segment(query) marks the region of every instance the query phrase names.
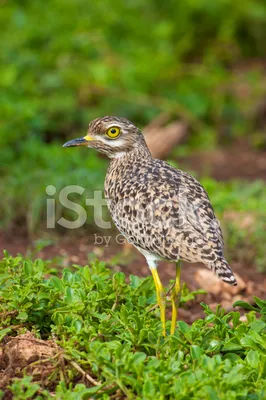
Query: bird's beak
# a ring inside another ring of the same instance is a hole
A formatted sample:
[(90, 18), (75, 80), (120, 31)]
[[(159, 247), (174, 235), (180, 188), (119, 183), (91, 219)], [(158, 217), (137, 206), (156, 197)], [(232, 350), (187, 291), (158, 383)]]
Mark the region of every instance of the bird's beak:
[(84, 146), (88, 146), (88, 142), (94, 140), (93, 138), (88, 135), (84, 136), (86, 137), (74, 139), (69, 141), (62, 146), (63, 147), (67, 147)]

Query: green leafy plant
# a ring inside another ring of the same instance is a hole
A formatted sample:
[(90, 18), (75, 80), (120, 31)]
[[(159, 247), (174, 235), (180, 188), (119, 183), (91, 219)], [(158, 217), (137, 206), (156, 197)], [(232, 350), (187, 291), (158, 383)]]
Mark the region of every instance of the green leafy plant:
[[(256, 306), (238, 302), (234, 306), (243, 306), (251, 310), (246, 316), (246, 321), (241, 320), (238, 310), (227, 314), (218, 306), (215, 313), (206, 305), (202, 304), (206, 317), (195, 321), (191, 326), (180, 320), (175, 334), (164, 339), (161, 334), (161, 324), (156, 310), (151, 311), (156, 302), (153, 284), (150, 278), (141, 279), (133, 275), (127, 283), (123, 273), (112, 274), (102, 262), (94, 262), (85, 267), (73, 266), (73, 269), (65, 269), (60, 279), (48, 261), (37, 260), (33, 262), (19, 257), (12, 258), (6, 253), (0, 265), (0, 304), (1, 338), (10, 335), (14, 336), (29, 330), (35, 333), (37, 337), (45, 339), (49, 336), (55, 338), (59, 351), (57, 357), (63, 357), (65, 364), (56, 363), (58, 372), (53, 375), (55, 392), (53, 399), (102, 399), (123, 398), (148, 400), (155, 397), (161, 400), (179, 398), (183, 400), (208, 398), (215, 399), (238, 399), (242, 398), (263, 399), (266, 395), (266, 338), (265, 301), (255, 298)], [(40, 382), (35, 382), (26, 376), (10, 382), (8, 390), (17, 398), (25, 399), (28, 392), (34, 399), (50, 398), (48, 391)], [(186, 290), (182, 292), (183, 306), (187, 294)]]
[[(190, 128), (190, 135), (181, 150), (187, 154), (193, 150), (216, 148), (218, 144), (230, 143), (242, 136), (254, 147), (265, 148), (264, 119), (260, 114), (264, 100), (265, 70), (263, 62), (266, 25), (264, 0), (246, 0), (239, 5), (235, 0), (216, 0), (214, 8), (213, 0), (178, 2), (171, 0), (164, 4), (149, 1), (122, 2), (118, 0), (89, 3), (84, 0), (28, 1), (21, 2), (14, 0), (3, 4), (0, 17), (2, 30), (0, 64), (2, 96), (0, 100), (1, 116), (0, 155), (1, 189), (0, 208), (0, 228), (5, 230), (20, 227), (31, 235), (46, 227), (46, 186), (53, 185), (56, 189), (56, 220), (63, 216), (74, 219), (76, 213), (63, 207), (58, 200), (58, 195), (63, 186), (71, 184), (84, 185), (86, 191), (82, 196), (73, 194), (72, 199), (85, 206), (85, 197), (102, 188), (106, 166), (106, 161), (92, 152), (62, 150), (61, 145), (70, 137), (82, 136), (86, 132), (89, 121), (97, 116), (110, 114), (126, 116), (142, 127), (160, 113), (167, 113), (174, 119), (184, 120)], [(249, 264), (253, 261), (261, 272), (265, 269), (266, 262), (263, 244), (265, 240), (265, 213), (261, 206), (266, 186), (260, 183), (221, 183), (206, 179), (206, 186), (220, 218), (225, 226), (230, 258)], [(223, 218), (225, 206), (233, 211), (254, 212), (254, 226), (251, 231)], [(87, 231), (93, 227), (92, 212), (88, 212)]]

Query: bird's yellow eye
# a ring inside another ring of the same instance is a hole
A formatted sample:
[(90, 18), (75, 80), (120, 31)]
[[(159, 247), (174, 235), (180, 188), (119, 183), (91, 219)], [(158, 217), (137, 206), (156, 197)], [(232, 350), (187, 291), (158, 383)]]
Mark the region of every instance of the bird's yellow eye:
[(111, 127), (107, 130), (106, 134), (109, 138), (113, 139), (117, 138), (120, 134), (121, 132), (119, 127)]

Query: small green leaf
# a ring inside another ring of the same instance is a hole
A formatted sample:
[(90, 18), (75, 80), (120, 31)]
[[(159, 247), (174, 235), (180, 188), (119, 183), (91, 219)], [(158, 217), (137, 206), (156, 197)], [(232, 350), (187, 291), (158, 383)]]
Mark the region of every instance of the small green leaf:
[(154, 395), (155, 397), (156, 392), (154, 384), (151, 380), (146, 380), (143, 386), (143, 394), (144, 398), (151, 399)]
[(147, 298), (144, 296), (139, 296), (138, 301), (138, 305), (141, 307), (145, 307), (147, 304)]
[(189, 332), (190, 334), (190, 328), (187, 323), (186, 323), (183, 321), (178, 321), (179, 328), (182, 333), (186, 336)]
[(249, 365), (253, 368), (258, 368), (258, 365), (260, 360), (260, 356), (257, 351), (253, 350), (250, 350), (247, 354), (246, 359)]
[(22, 321), (26, 321), (28, 319), (28, 315), (25, 311), (23, 312), (19, 312), (19, 313), (16, 318)]
[(203, 349), (196, 345), (192, 345), (191, 348), (191, 355), (193, 360), (198, 360), (202, 357), (203, 353)]
[(228, 351), (232, 352), (234, 351), (238, 351), (244, 348), (243, 347), (243, 346), (239, 344), (231, 342), (231, 343), (230, 342), (226, 343), (223, 347), (222, 345), (222, 351)]
[(262, 309), (266, 307), (266, 301), (258, 298), (259, 297), (254, 296), (254, 298), (253, 296), (254, 300), (258, 306)]
[(74, 289), (70, 288), (72, 287), (67, 287), (66, 290), (66, 295), (65, 297), (68, 304), (74, 303), (75, 301), (75, 293)]
[(264, 321), (260, 320), (257, 320), (253, 321), (250, 325), (250, 330), (252, 331), (259, 332), (263, 331), (266, 327), (266, 323)]
[(236, 301), (233, 305), (233, 307), (241, 307), (245, 309), (254, 311), (258, 311), (258, 309), (254, 307), (247, 302), (240, 300), (238, 301)]
[(113, 275), (113, 280), (117, 282), (117, 283), (121, 285), (122, 284), (125, 282), (125, 274), (121, 272), (118, 272)]
[(27, 275), (28, 277), (33, 275), (33, 267), (31, 262), (25, 261), (24, 260), (23, 267), (26, 277)]
[(240, 319), (240, 313), (238, 312), (233, 312), (232, 315), (232, 320), (234, 328), (236, 328), (239, 323)]
[(146, 357), (147, 357), (145, 353), (142, 352), (138, 352), (134, 354), (131, 360), (131, 362), (133, 362), (135, 364), (143, 363), (145, 361)]
[(133, 286), (131, 287), (135, 289), (141, 284), (142, 280), (139, 277), (134, 275), (130, 275), (129, 280), (130, 278), (130, 285)]
[(0, 343), (4, 337), (13, 330), (10, 328), (4, 328), (6, 329), (1, 329), (0, 332)]
[(62, 280), (55, 276), (52, 276), (50, 281), (53, 286), (61, 292), (64, 293), (65, 287), (65, 286)]

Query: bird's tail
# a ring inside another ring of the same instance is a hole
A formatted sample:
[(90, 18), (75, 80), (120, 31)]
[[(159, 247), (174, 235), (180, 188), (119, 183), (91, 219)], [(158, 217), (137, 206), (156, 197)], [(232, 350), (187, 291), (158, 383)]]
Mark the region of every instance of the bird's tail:
[(209, 266), (214, 273), (222, 280), (227, 283), (233, 286), (237, 286), (237, 282), (235, 277), (231, 269), (231, 268), (227, 262), (224, 258), (220, 258), (216, 260), (216, 261), (209, 265)]

